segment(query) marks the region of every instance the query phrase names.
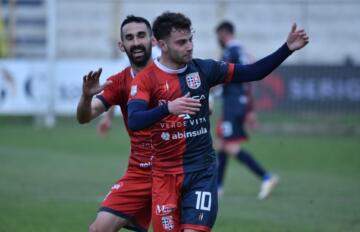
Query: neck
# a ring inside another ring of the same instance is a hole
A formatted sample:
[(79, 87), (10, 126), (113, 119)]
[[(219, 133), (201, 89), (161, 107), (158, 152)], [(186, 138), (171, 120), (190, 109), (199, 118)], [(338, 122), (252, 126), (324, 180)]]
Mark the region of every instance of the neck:
[(185, 67), (186, 64), (179, 64), (174, 62), (168, 57), (162, 53), (163, 54), (159, 57), (159, 61), (160, 63), (168, 68), (175, 70), (180, 69), (184, 67)]
[(131, 68), (133, 72), (133, 73), (135, 76), (146, 67), (154, 61), (150, 58), (146, 64), (145, 66), (138, 66), (134, 64), (131, 64)]

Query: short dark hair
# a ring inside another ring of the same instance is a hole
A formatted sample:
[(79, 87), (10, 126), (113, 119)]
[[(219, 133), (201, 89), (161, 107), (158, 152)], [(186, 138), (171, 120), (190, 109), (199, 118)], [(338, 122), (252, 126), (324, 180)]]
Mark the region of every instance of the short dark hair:
[(166, 11), (164, 13), (157, 17), (153, 23), (153, 31), (154, 37), (158, 40), (160, 40), (168, 37), (173, 29), (178, 30), (182, 30), (191, 31), (191, 20), (183, 14)]
[(132, 15), (128, 15), (124, 21), (122, 23), (120, 29), (120, 35), (122, 40), (123, 33), (122, 30), (125, 25), (133, 22), (138, 23), (144, 23), (148, 29), (149, 30), (149, 34), (152, 35), (152, 33), (151, 26), (148, 20), (142, 17)]
[(234, 24), (229, 21), (224, 21), (220, 23), (216, 28), (216, 32), (223, 31), (229, 32), (230, 34), (234, 34), (235, 30)]

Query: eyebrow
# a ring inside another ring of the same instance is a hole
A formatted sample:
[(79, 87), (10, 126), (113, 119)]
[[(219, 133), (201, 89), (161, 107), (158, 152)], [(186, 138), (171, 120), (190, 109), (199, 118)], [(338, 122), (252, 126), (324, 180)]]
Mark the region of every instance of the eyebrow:
[(135, 36), (141, 34), (147, 34), (147, 32), (145, 31), (138, 31), (138, 32), (134, 34), (132, 33), (125, 34), (124, 37), (130, 36), (134, 36), (135, 34)]
[(193, 38), (193, 35), (192, 35), (188, 37), (175, 40), (177, 43), (177, 41), (190, 40)]

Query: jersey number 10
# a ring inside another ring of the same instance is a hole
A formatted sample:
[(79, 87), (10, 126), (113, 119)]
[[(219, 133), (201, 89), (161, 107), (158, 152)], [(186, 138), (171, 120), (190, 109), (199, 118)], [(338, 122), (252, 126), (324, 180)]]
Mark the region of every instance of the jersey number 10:
[(196, 208), (198, 210), (203, 210), (210, 211), (211, 207), (211, 193), (209, 192), (196, 191), (195, 194), (197, 195)]

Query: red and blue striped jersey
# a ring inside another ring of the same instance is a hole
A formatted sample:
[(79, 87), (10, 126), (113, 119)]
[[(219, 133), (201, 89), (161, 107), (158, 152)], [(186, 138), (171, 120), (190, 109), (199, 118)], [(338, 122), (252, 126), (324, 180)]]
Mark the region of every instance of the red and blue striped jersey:
[(210, 131), (209, 110), (208, 98), (210, 88), (218, 84), (230, 82), (234, 71), (234, 64), (229, 64), (212, 60), (194, 59), (183, 68), (178, 70), (172, 70), (162, 65), (156, 60), (141, 72), (137, 76), (132, 82), (130, 100), (137, 100), (145, 101), (148, 105), (148, 109), (154, 108), (180, 97), (189, 92), (192, 98), (200, 99), (202, 105), (200, 111), (195, 115), (182, 115), (178, 116), (170, 114), (150, 127), (152, 144), (154, 149), (153, 169), (155, 172), (178, 173), (183, 173), (195, 171), (205, 168), (214, 163), (216, 159), (214, 153)]

